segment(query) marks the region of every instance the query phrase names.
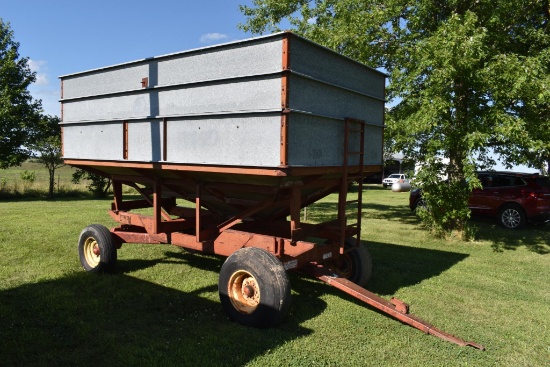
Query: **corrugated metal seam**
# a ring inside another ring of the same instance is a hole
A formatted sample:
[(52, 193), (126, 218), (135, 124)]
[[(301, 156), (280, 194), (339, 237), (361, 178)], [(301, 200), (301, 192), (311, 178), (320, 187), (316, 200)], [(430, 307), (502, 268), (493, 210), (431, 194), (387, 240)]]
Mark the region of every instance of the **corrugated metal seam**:
[(121, 119), (121, 118), (85, 120), (77, 121), (62, 121), (61, 125), (68, 125), (89, 124), (111, 122), (129, 121), (140, 122), (138, 121), (146, 122), (152, 119), (166, 119), (187, 118), (200, 119), (200, 117), (210, 117), (234, 115), (237, 116), (241, 115), (280, 114), (283, 109), (267, 109), (265, 110), (243, 110), (223, 111), (219, 111), (208, 113), (203, 112), (195, 114), (162, 115), (128, 118)]
[[(68, 121), (63, 121), (59, 124), (64, 125), (94, 124), (95, 123), (99, 124), (107, 122), (134, 121), (132, 122), (146, 122), (152, 119), (158, 120), (162, 119), (171, 120), (169, 119), (188, 118), (200, 119), (200, 117), (211, 117), (233, 115), (238, 116), (238, 115), (271, 114), (280, 114), (284, 113), (297, 114), (295, 113), (316, 117), (320, 117), (344, 122), (345, 118), (312, 113), (311, 112), (293, 109), (270, 109), (268, 110), (242, 111), (232, 111), (209, 113), (175, 115), (163, 115), (134, 118), (116, 119), (93, 120), (87, 121), (78, 121), (74, 122)], [(384, 127), (386, 125), (382, 125), (365, 122), (365, 126)]]

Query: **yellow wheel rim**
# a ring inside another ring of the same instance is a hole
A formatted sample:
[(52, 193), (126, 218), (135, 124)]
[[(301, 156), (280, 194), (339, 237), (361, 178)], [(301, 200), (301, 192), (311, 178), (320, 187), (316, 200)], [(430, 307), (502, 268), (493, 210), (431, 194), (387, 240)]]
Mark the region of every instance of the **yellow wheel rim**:
[(89, 237), (85, 240), (83, 248), (84, 256), (86, 261), (92, 268), (97, 266), (100, 262), (100, 249), (96, 239), (92, 237)]
[(243, 270), (240, 270), (233, 273), (229, 279), (228, 288), (228, 294), (232, 304), (235, 309), (242, 313), (249, 314), (253, 313), (260, 304), (260, 289), (257, 280), (249, 273)]

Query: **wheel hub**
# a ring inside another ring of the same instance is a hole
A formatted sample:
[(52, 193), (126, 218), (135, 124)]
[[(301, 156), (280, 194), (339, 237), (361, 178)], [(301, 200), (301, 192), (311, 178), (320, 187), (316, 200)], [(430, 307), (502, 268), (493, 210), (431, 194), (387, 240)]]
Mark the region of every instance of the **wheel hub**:
[(520, 215), (516, 210), (510, 209), (506, 209), (508, 210), (505, 210), (502, 217), (504, 225), (509, 228), (514, 228), (518, 226), (520, 221)]
[(257, 280), (249, 273), (245, 271), (236, 271), (230, 278), (228, 285), (228, 295), (233, 305), (239, 312), (249, 314), (254, 313), (260, 302), (260, 289)]
[(90, 237), (85, 240), (83, 247), (84, 257), (86, 262), (92, 267), (97, 266), (100, 262), (100, 248), (95, 238)]

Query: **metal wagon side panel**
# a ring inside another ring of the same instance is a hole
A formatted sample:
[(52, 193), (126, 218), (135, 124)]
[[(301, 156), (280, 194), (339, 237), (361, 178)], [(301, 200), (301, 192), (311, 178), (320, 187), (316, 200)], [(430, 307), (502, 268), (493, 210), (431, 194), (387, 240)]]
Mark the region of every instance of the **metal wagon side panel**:
[(281, 47), (282, 34), (277, 37), (263, 38), (248, 41), (181, 52), (88, 71), (79, 73), (62, 76), (64, 86), (63, 99), (70, 99), (106, 95), (117, 93), (135, 91), (143, 88), (142, 82), (143, 78), (148, 78), (146, 87), (164, 87), (172, 85), (189, 84), (273, 73), (281, 70), (282, 46)]
[(171, 162), (186, 162), (190, 164), (221, 165), (271, 167), (275, 167), (279, 164), (280, 114), (256, 115), (242, 115), (186, 118), (167, 120), (167, 160)]

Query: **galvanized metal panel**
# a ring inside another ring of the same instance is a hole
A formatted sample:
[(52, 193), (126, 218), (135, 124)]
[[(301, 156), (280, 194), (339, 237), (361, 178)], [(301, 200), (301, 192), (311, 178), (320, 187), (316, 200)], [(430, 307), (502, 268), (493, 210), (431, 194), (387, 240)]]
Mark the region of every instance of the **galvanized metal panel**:
[(384, 106), (384, 102), (380, 100), (346, 90), (311, 79), (291, 74), (289, 83), (290, 87), (290, 108), (295, 110), (304, 111), (320, 115), (342, 119), (345, 118), (354, 118), (366, 121), (368, 123), (378, 125), (383, 125)]
[[(128, 121), (128, 161), (154, 162), (161, 161), (164, 140), (161, 118), (167, 117), (167, 161), (177, 163), (192, 164), (276, 167), (280, 165), (283, 34), (148, 59), (62, 77), (64, 90), (63, 111), (65, 158), (123, 160), (123, 120)], [(357, 118), (377, 127), (367, 127), (365, 146), (365, 164), (380, 164), (382, 150), (384, 75), (294, 35), (290, 35), (291, 72), (287, 84), (290, 110), (288, 145), (288, 163), (295, 166), (337, 166), (343, 164), (344, 117)], [(358, 136), (350, 135), (349, 151), (358, 151)], [(148, 88), (141, 89), (141, 78), (148, 78)], [(350, 164), (358, 164), (357, 157), (350, 157)]]
[(95, 96), (141, 89), (141, 82), (143, 78), (148, 78), (148, 87), (166, 86), (177, 84), (190, 84), (200, 82), (265, 74), (281, 71), (282, 48), (281, 44), (282, 36), (273, 38), (253, 40), (243, 44), (228, 45), (179, 53), (97, 70), (63, 77), (63, 99), (69, 99), (90, 96)]
[(342, 120), (321, 117), (303, 114), (294, 113), (290, 115), (288, 125), (288, 162), (290, 166), (339, 166), (343, 164), (344, 124)]
[(375, 126), (371, 126), (367, 125), (365, 128), (364, 163), (366, 165), (379, 165), (383, 164), (383, 127)]
[[(335, 119), (298, 113), (292, 113), (289, 118), (289, 137), (288, 160), (290, 166), (304, 166), (308, 167), (323, 166), (342, 166), (344, 161), (344, 146), (345, 124), (344, 120)], [(377, 165), (382, 164), (382, 140), (383, 128), (379, 126), (373, 126), (365, 125), (364, 154), (364, 165)], [(357, 131), (361, 127), (356, 123), (350, 123), (350, 131), (348, 138), (348, 152), (360, 152), (360, 135)], [(359, 164), (359, 156), (349, 154), (348, 159), (348, 164), (353, 165)]]
[(279, 165), (280, 153), (280, 115), (274, 114), (266, 115), (243, 115), (223, 117), (190, 118), (167, 121), (167, 162), (182, 162), (191, 164), (224, 165), (270, 167), (275, 167)]
[(128, 160), (131, 161), (158, 162), (162, 160), (162, 151), (163, 133), (162, 120), (150, 120), (152, 121), (138, 122), (133, 121), (128, 123)]
[(63, 138), (64, 158), (99, 160), (123, 160), (123, 130), (122, 123), (118, 122), (108, 122), (106, 123), (63, 126)]
[(89, 74), (81, 74), (72, 76), (62, 77), (63, 85), (63, 99), (69, 99), (90, 96), (94, 96), (123, 91), (136, 90), (141, 88), (141, 79), (148, 76), (149, 72), (149, 68), (147, 64), (139, 64), (137, 65), (126, 65), (111, 69), (102, 70)]
[(281, 70), (282, 48), (282, 37), (268, 39), (256, 40), (247, 43), (205, 50), (188, 55), (167, 59), (158, 63), (158, 85), (185, 84), (211, 80), (229, 79), (254, 75), (270, 74)]
[(385, 78), (384, 74), (352, 60), (337, 54), (332, 51), (303, 39), (297, 37), (293, 37), (290, 42), (291, 66), (292, 70), (312, 77), (317, 79), (366, 94), (374, 96), (380, 99), (384, 99)]
[(101, 98), (68, 101), (63, 104), (64, 123), (68, 124), (73, 122), (149, 118), (160, 116), (178, 116), (251, 111), (272, 110), (280, 109), (280, 95), (281, 83), (280, 78), (272, 75), (234, 81), (221, 84), (202, 84), (191, 87), (178, 89), (148, 89), (138, 93), (133, 93)]

